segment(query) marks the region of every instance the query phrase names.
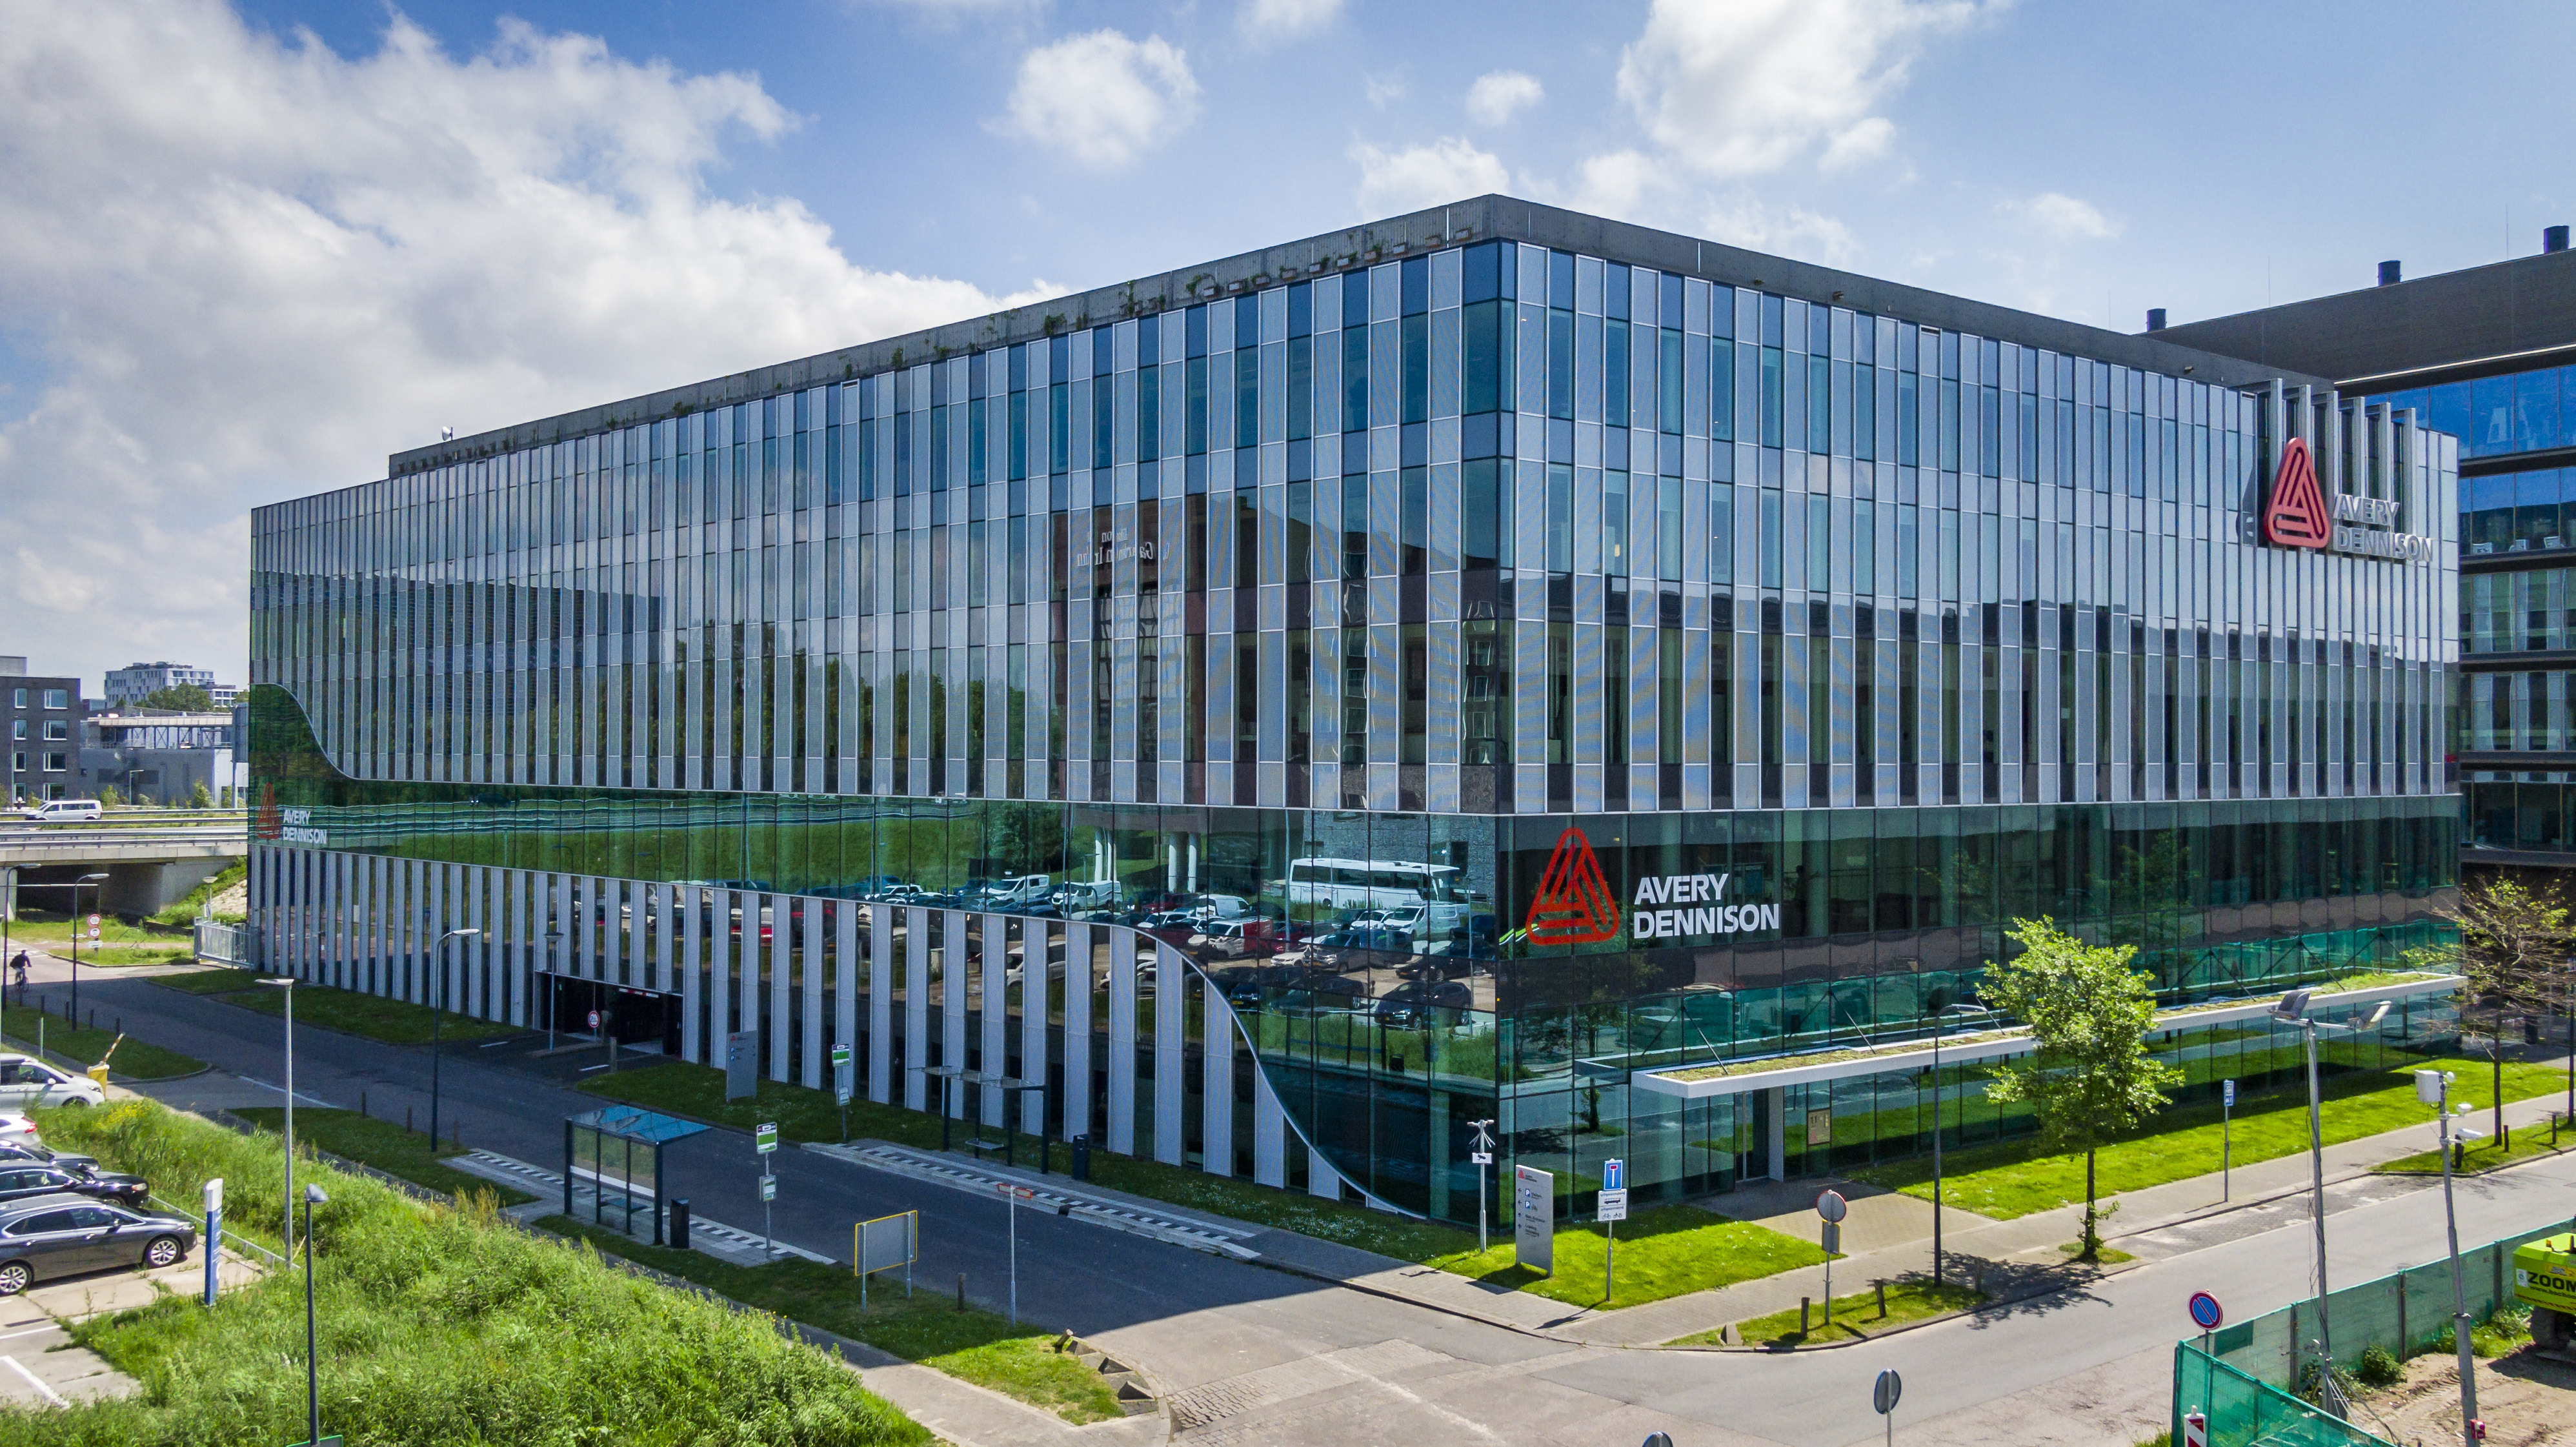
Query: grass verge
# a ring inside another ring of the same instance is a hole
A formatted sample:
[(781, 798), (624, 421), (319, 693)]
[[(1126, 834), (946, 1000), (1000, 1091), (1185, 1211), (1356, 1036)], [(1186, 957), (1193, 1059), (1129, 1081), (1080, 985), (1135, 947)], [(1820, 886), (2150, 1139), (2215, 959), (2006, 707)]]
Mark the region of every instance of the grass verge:
[(109, 1053), (111, 1076), (142, 1081), (187, 1075), (205, 1068), (204, 1062), (128, 1036), (119, 1043), (115, 1030), (74, 1028), (58, 1017), (43, 1015), (32, 1006), (0, 1006), (0, 1033), (33, 1052), (41, 1038), (44, 1051), (90, 1066)]
[[(392, 1044), (426, 1044), (431, 1038), (433, 1015), (440, 1015), (439, 1039), (464, 1041), (526, 1034), (525, 1030), (507, 1023), (482, 1020), (455, 1011), (435, 1012), (423, 1005), (324, 986), (300, 983), (294, 987), (297, 1023), (321, 1026)], [(282, 1015), (284, 989), (262, 988), (228, 996), (229, 1002), (272, 1016)]]
[[(1909, 1278), (1887, 1284), (1883, 1314), (1875, 1288), (1832, 1298), (1826, 1309), (1818, 1312), (1805, 1330), (1800, 1327), (1801, 1312), (1789, 1309), (1734, 1324), (1739, 1340), (1745, 1344), (1785, 1350), (1830, 1340), (1862, 1339), (1890, 1327), (1972, 1309), (1986, 1298), (1969, 1286)], [(1680, 1338), (1670, 1345), (1712, 1345), (1723, 1340), (1723, 1328)]]
[[(2136, 1259), (2134, 1255), (2105, 1244), (2100, 1246), (2091, 1263), (2095, 1265), (2115, 1265), (2125, 1263)], [(2080, 1259), (2084, 1244), (2080, 1240), (2061, 1243), (2057, 1249), (2071, 1261)]]
[[(1609, 1242), (1600, 1226), (1573, 1226), (1557, 1231), (1554, 1245), (1555, 1275), (1545, 1277), (1513, 1263), (1514, 1250), (1509, 1241), (1480, 1255), (1471, 1250), (1430, 1260), (1435, 1267), (1577, 1306), (1606, 1309), (1634, 1306), (1819, 1263), (1826, 1259), (1820, 1247), (1761, 1226), (1719, 1218), (1692, 1206), (1663, 1206), (1639, 1212), (1618, 1225), (1615, 1283), (1604, 1283), (1609, 1263)], [(1616, 1296), (1606, 1293), (1605, 1284), (1616, 1284)]]
[[(1668, 1207), (1642, 1213), (1621, 1225), (1617, 1300), (1602, 1300), (1604, 1239), (1599, 1227), (1569, 1225), (1556, 1234), (1557, 1275), (1548, 1278), (1514, 1266), (1509, 1241), (1479, 1255), (1472, 1232), (1151, 1161), (1093, 1151), (1090, 1180), (1107, 1188), (1193, 1210), (1314, 1237), (1588, 1307), (1629, 1306), (1822, 1261), (1820, 1249), (1758, 1226), (1720, 1220), (1694, 1208)], [(788, 1141), (842, 1140), (840, 1112), (829, 1094), (764, 1079), (752, 1100), (725, 1101), (722, 1071), (681, 1062), (663, 1062), (622, 1074), (594, 1076), (580, 1086), (585, 1092), (746, 1131), (773, 1120)], [(848, 1106), (848, 1138), (881, 1140), (933, 1151), (941, 1147), (940, 1117), (860, 1100)], [(969, 1123), (955, 1122), (949, 1144), (960, 1149), (978, 1133)], [(1036, 1141), (1023, 1135), (1020, 1160), (1034, 1166)], [(1069, 1154), (1060, 1142), (1053, 1149), (1054, 1169), (1065, 1169)]]
[(247, 863), (243, 861), (231, 864), (213, 877), (199, 885), (184, 897), (149, 917), (152, 924), (189, 930), (195, 920), (215, 898), (247, 878)]
[[(2080, 1153), (2044, 1155), (2032, 1141), (1947, 1151), (1944, 1176), (1945, 1204), (2002, 1220), (2083, 1201), (2086, 1158)], [(2492, 1076), (2489, 1062), (2454, 1058), (2416, 1060), (2392, 1069), (2349, 1072), (2323, 1081), (2322, 1124), (2327, 1145), (2430, 1122), (2429, 1112), (2415, 1098), (2411, 1072), (2419, 1067), (2457, 1070), (2462, 1095), (2486, 1106)], [(2099, 1151), (2099, 1192), (2102, 1197), (2214, 1172), (2221, 1166), (2222, 1114), (2214, 1104), (2167, 1109), (2138, 1134)], [(2309, 1140), (2304, 1087), (2242, 1096), (2232, 1122), (2233, 1162), (2243, 1165), (2305, 1151)], [(2539, 1064), (2507, 1063), (2503, 1073), (2506, 1100), (2512, 1101), (2565, 1090), (2565, 1071)], [(1930, 1161), (1909, 1160), (1852, 1173), (1855, 1179), (1930, 1198)]]
[[(441, 1164), (442, 1158), (464, 1154), (463, 1148), (447, 1143), (434, 1143), (425, 1136), (404, 1130), (400, 1125), (340, 1109), (307, 1107), (297, 1112), (296, 1129), (300, 1141), (348, 1160), (364, 1164), (410, 1182), (460, 1198), (469, 1191), (491, 1192), (504, 1207), (526, 1203), (537, 1198)], [(235, 1108), (231, 1113), (265, 1129), (282, 1130), (283, 1109), (276, 1107)]]
[[(929, 1443), (929, 1433), (862, 1387), (855, 1373), (781, 1333), (771, 1320), (635, 1277), (606, 1263), (592, 1249), (508, 1228), (480, 1196), (458, 1210), (426, 1205), (377, 1182), (314, 1163), (297, 1173), (330, 1197), (314, 1214), (323, 1430), (372, 1447), (440, 1447), (456, 1443), (689, 1443), (847, 1447)], [(76, 1325), (73, 1337), (140, 1382), (137, 1394), (46, 1411), (0, 1413), (0, 1447), (150, 1447), (286, 1441), (305, 1414), (305, 1280), (285, 1270), (227, 1292), (211, 1310), (181, 1295)], [(193, 1201), (207, 1177), (227, 1179), (227, 1222), (275, 1240), (286, 1204), (275, 1135), (243, 1136), (140, 1100), (97, 1109), (43, 1112), (47, 1140), (152, 1178), (166, 1198)]]
[(845, 1269), (795, 1258), (755, 1267), (736, 1266), (700, 1252), (653, 1247), (566, 1217), (548, 1216), (541, 1221), (545, 1229), (586, 1241), (605, 1254), (621, 1257), (702, 1286), (732, 1300), (859, 1341), (1052, 1412), (1077, 1425), (1124, 1416), (1113, 1393), (1077, 1357), (1054, 1350), (1055, 1337), (1013, 1327), (999, 1314), (973, 1308), (962, 1312), (939, 1294), (906, 1298), (899, 1284), (882, 1278), (871, 1288), (868, 1308), (861, 1310), (858, 1285)]
[(170, 973), (152, 977), (150, 982), (156, 986), (197, 994), (222, 994), (252, 989), (260, 977), (256, 972), (246, 969), (218, 966)]
[[(2476, 1175), (2513, 1163), (2561, 1154), (2569, 1147), (2564, 1142), (2552, 1145), (2546, 1124), (2518, 1127), (2512, 1132), (2510, 1150), (2501, 1149), (2492, 1137), (2467, 1144), (2460, 1152), (2454, 1173)], [(2439, 1147), (2375, 1165), (2372, 1170), (2379, 1173), (2440, 1175), (2443, 1164)], [(2483, 1130), (2483, 1121), (2474, 1123)]]

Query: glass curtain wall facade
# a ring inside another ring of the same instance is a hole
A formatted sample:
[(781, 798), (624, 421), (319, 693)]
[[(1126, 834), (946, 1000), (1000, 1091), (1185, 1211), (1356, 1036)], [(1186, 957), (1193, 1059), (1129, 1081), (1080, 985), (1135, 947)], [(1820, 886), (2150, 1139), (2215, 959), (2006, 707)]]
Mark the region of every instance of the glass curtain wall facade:
[[(852, 1044), (864, 1095), (923, 1108), (932, 1065), (1049, 1080), (1028, 1122), (1176, 1163), (1453, 1218), (1473, 1210), (1466, 1122), (1500, 1119), (1506, 1164), (1549, 1164), (1569, 1192), (1624, 1137), (1650, 1195), (1727, 1187), (1748, 1157), (1737, 1105), (1631, 1097), (1632, 1070), (1900, 1035), (1973, 991), (2010, 918), (2037, 913), (2140, 948), (2170, 999), (2322, 977), (2419, 942), (2455, 872), (2458, 809), (2442, 759), (2454, 660), (2456, 447), (2402, 409), (2338, 398), (2310, 379), (1490, 197), (1127, 287), (397, 457), (386, 480), (260, 510), (254, 520), (252, 769), (263, 800), (252, 899), (273, 963), (417, 999), (425, 920), (488, 920), (456, 1002), (531, 1025), (611, 1000), (688, 1061), (754, 1029), (773, 1077), (819, 1087), (830, 1045)], [(2257, 521), (2281, 445), (2314, 444), (2333, 488), (2391, 500), (2434, 557), (2404, 563), (2264, 546)], [(1598, 861), (1610, 928), (1570, 946), (1524, 926), (1572, 836)], [(956, 1107), (1000, 1122), (998, 1089)]]

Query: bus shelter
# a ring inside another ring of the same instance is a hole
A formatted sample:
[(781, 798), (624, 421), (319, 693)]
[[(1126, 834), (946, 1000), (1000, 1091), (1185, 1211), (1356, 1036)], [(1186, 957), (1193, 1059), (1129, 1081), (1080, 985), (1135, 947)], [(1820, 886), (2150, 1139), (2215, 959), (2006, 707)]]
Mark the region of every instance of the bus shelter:
[(594, 1224), (608, 1224), (611, 1206), (621, 1211), (620, 1229), (632, 1237), (634, 1213), (640, 1208), (650, 1216), (653, 1245), (664, 1245), (663, 1217), (665, 1148), (708, 1127), (622, 1104), (566, 1118), (563, 1212), (576, 1220), (575, 1185), (587, 1184), (592, 1190)]

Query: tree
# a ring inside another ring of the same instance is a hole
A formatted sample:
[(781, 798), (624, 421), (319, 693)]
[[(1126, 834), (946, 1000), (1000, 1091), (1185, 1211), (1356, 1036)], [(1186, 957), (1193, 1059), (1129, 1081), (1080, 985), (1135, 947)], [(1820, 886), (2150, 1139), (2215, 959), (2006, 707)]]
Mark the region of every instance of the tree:
[(216, 705), (210, 692), (202, 685), (190, 683), (173, 685), (152, 691), (136, 701), (138, 707), (184, 712), (202, 713), (215, 711)]
[[(2494, 1133), (2500, 1150), (2509, 1150), (2509, 1130), (2504, 1120), (2501, 1069), (2504, 1022), (2510, 1011), (2539, 1016), (2563, 1007), (2568, 986), (2569, 956), (2576, 951), (2576, 919), (2555, 885), (2534, 889), (2509, 876), (2463, 880), (2456, 905), (2436, 911), (2460, 929), (2458, 942), (2409, 952), (2409, 964), (2454, 970), (2467, 978), (2463, 1015), (2480, 1008), (2487, 1015), (2494, 1098)], [(2576, 1082), (2576, 1058), (2571, 1058), (2571, 1082)]]
[(213, 795), (205, 782), (199, 781), (192, 785), (188, 799), (188, 807), (199, 810), (212, 808), (214, 804)]
[(116, 806), (122, 802), (121, 793), (114, 784), (102, 784), (97, 791), (98, 801), (104, 806)]
[(1996, 1066), (1986, 1094), (1991, 1101), (2030, 1103), (2039, 1119), (2043, 1149), (2085, 1152), (2086, 1198), (2081, 1260), (2098, 1261), (2100, 1245), (2096, 1166), (2099, 1147), (2149, 1119), (2166, 1105), (2165, 1091), (2182, 1083), (2182, 1071), (2153, 1057), (2146, 1046), (2157, 1012), (2150, 975), (2130, 968), (2135, 946), (2092, 946), (2046, 918), (2016, 920), (2007, 935), (2023, 947), (2020, 956), (1987, 968), (1979, 990), (1985, 1002), (2027, 1024), (2039, 1049), (2024, 1062)]

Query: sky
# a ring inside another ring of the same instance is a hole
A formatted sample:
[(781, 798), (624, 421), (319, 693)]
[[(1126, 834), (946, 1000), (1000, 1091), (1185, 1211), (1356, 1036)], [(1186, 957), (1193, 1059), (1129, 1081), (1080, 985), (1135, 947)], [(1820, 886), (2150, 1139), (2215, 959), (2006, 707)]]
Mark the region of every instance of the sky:
[(381, 476), (391, 451), (931, 325), (1495, 190), (2081, 321), (2135, 331), (2156, 305), (2178, 322), (2367, 285), (2389, 257), (2417, 276), (2535, 252), (2543, 224), (2576, 220), (2576, 151), (2554, 141), (2576, 6), (2120, 3), (1983, 0), (1595, 0), (1583, 5), (1360, 0), (778, 0), (765, 4), (307, 0), (0, 0), (0, 651), (90, 681), (132, 660), (179, 659), (245, 678), (248, 509)]

